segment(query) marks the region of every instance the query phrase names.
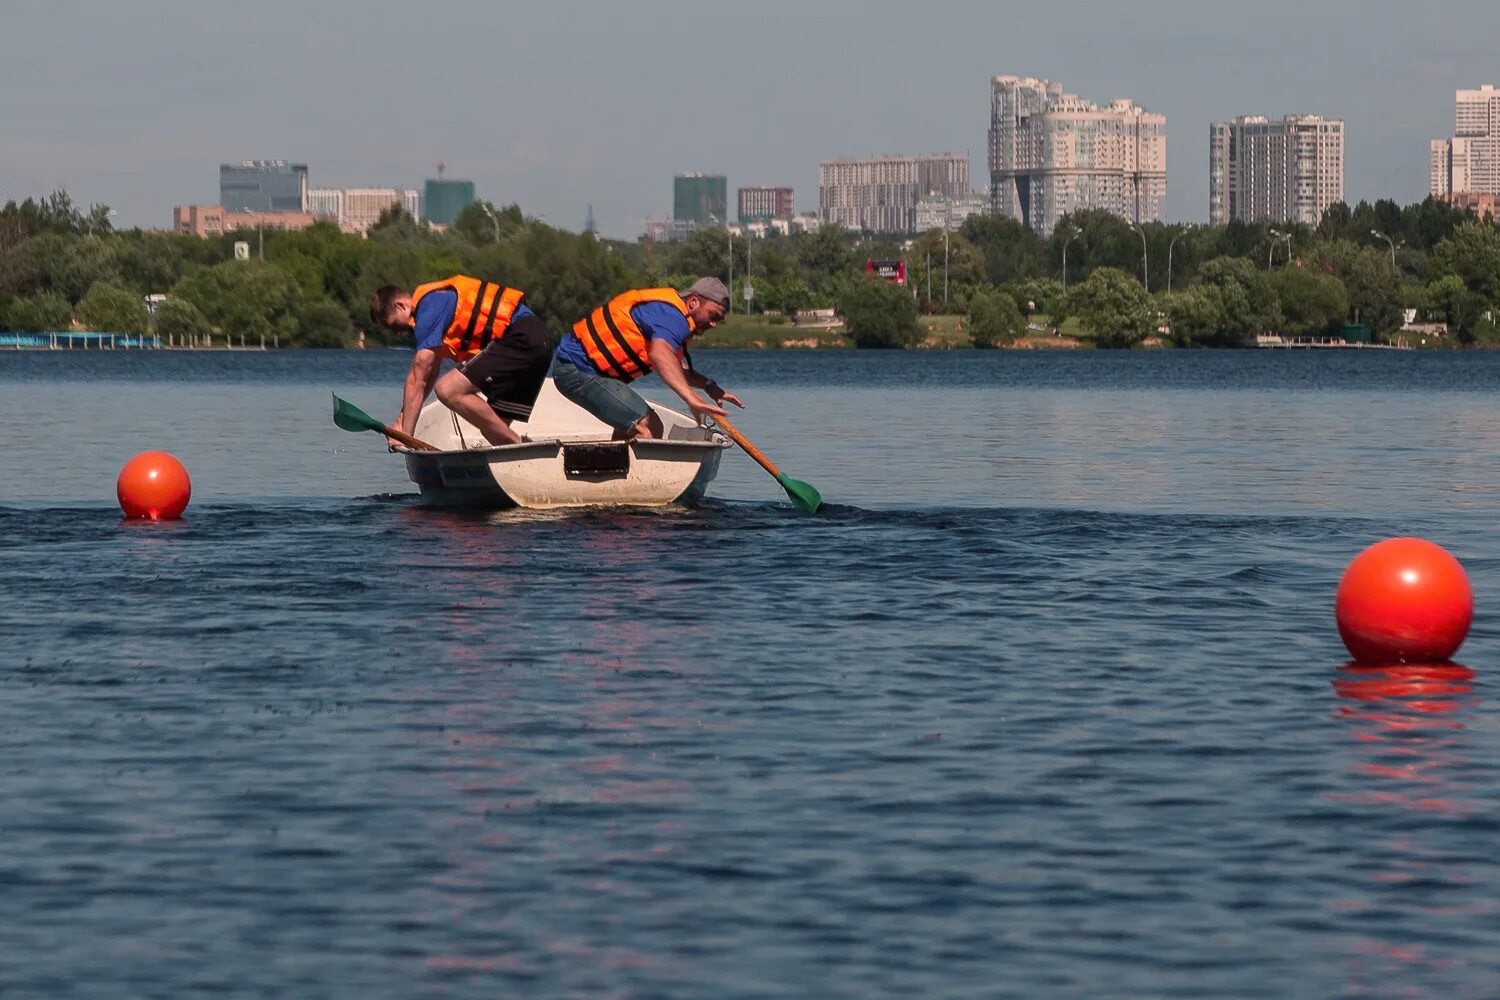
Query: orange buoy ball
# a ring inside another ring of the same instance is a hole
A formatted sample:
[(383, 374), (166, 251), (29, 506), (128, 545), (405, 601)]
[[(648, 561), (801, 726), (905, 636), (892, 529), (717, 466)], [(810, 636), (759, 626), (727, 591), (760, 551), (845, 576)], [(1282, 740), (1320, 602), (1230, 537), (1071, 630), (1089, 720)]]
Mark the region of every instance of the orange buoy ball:
[(186, 469), (175, 457), (165, 452), (149, 451), (134, 456), (121, 470), (117, 483), (117, 494), (120, 505), (127, 518), (147, 518), (153, 520), (175, 519), (181, 516), (188, 504), (191, 494), (191, 483)]
[(1465, 640), (1473, 617), (1473, 594), (1467, 575), (1457, 560), (1440, 546), (1422, 539), (1406, 537), (1385, 540), (1368, 547), (1351, 561), (1338, 586), (1335, 611), (1339, 635), (1355, 660), (1363, 664), (1432, 663), (1449, 660)]

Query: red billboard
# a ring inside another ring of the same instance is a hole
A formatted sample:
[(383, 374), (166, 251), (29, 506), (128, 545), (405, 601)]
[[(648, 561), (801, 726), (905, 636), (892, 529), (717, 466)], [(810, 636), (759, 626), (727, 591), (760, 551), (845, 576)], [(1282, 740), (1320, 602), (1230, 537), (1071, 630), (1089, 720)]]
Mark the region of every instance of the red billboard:
[(866, 259), (865, 271), (891, 283), (905, 286), (907, 279), (907, 270), (905, 260), (884, 260)]

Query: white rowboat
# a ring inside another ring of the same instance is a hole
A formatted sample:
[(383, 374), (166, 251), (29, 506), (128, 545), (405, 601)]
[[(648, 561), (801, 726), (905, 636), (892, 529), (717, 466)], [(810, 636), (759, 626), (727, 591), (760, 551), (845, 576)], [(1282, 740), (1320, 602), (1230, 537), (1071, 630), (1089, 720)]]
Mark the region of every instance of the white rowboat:
[(547, 378), (527, 421), (514, 421), (511, 426), (524, 439), (519, 445), (491, 446), (476, 428), (436, 399), (426, 404), (419, 417), (413, 436), (442, 450), (424, 451), (401, 448), (410, 480), (418, 486), (426, 502), (445, 507), (500, 508), (517, 506), (538, 509), (600, 505), (662, 505), (699, 499), (717, 473), (720, 459), (729, 442), (720, 432), (703, 426), (681, 413), (652, 402), (664, 425), (664, 439), (612, 441), (612, 428), (563, 397)]

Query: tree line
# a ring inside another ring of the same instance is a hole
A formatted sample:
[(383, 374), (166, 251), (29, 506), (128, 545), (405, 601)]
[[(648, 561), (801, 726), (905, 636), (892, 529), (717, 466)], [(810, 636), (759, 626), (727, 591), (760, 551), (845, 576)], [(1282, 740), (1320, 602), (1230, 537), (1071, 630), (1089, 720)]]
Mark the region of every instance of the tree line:
[[(610, 296), (631, 287), (684, 286), (703, 274), (732, 278), (735, 304), (754, 311), (785, 315), (811, 308), (836, 308), (855, 346), (901, 347), (919, 342), (921, 312), (961, 315), (976, 346), (992, 346), (1071, 319), (1097, 347), (1130, 347), (1155, 334), (1181, 347), (1233, 346), (1260, 332), (1313, 336), (1359, 322), (1382, 338), (1399, 329), (1405, 309), (1447, 326), (1456, 344), (1499, 342), (1494, 311), (1500, 300), (1500, 227), (1434, 199), (1402, 207), (1388, 200), (1330, 207), (1317, 226), (1231, 223), (1220, 228), (1150, 223), (1135, 227), (1101, 210), (1073, 212), (1047, 238), (1004, 216), (971, 217), (955, 233), (929, 232), (907, 242), (828, 226), (813, 232), (751, 240), (720, 229), (699, 231), (680, 243), (616, 242), (554, 228), (526, 216), (518, 206), (471, 205), (447, 230), (435, 231), (393, 207), (362, 239), (325, 222), (300, 231), (241, 232), (205, 239), (168, 232), (114, 229), (107, 206), (79, 207), (61, 192), (0, 207), (0, 329), (19, 331), (90, 329), (129, 334), (153, 333), (183, 341), (215, 333), (309, 347), (348, 346), (362, 332), (377, 343), (396, 339), (370, 325), (367, 309), (372, 291), (387, 283), (406, 287), (461, 271), (519, 287), (555, 334)], [(909, 285), (898, 288), (863, 273), (866, 259), (906, 259)], [(233, 244), (249, 241), (254, 259), (234, 260)], [(152, 294), (167, 295), (152, 318), (143, 301)]]

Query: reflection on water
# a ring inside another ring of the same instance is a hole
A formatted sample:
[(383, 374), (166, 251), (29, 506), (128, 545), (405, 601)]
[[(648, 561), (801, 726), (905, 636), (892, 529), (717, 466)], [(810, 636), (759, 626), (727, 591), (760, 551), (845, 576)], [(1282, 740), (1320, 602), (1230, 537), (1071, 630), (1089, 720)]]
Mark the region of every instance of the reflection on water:
[[(1350, 935), (1347, 990), (1358, 995), (1414, 997), (1493, 996), (1492, 992), (1470, 992), (1473, 983), (1485, 980), (1484, 966), (1466, 949), (1466, 933), (1500, 915), (1500, 905), (1486, 893), (1483, 879), (1444, 845), (1453, 831), (1466, 840), (1469, 821), (1491, 808), (1493, 781), (1477, 773), (1466, 753), (1467, 721), (1479, 707), (1472, 668), (1456, 663), (1345, 666), (1331, 684), (1340, 699), (1335, 716), (1349, 725), (1355, 743), (1350, 765), (1360, 791), (1327, 795), (1330, 801), (1376, 810), (1382, 821), (1364, 848), (1347, 896), (1334, 901), (1332, 909), (1371, 927), (1370, 933)], [(1402, 927), (1400, 936), (1379, 933), (1381, 924)], [(1409, 814), (1421, 816), (1415, 836)]]

